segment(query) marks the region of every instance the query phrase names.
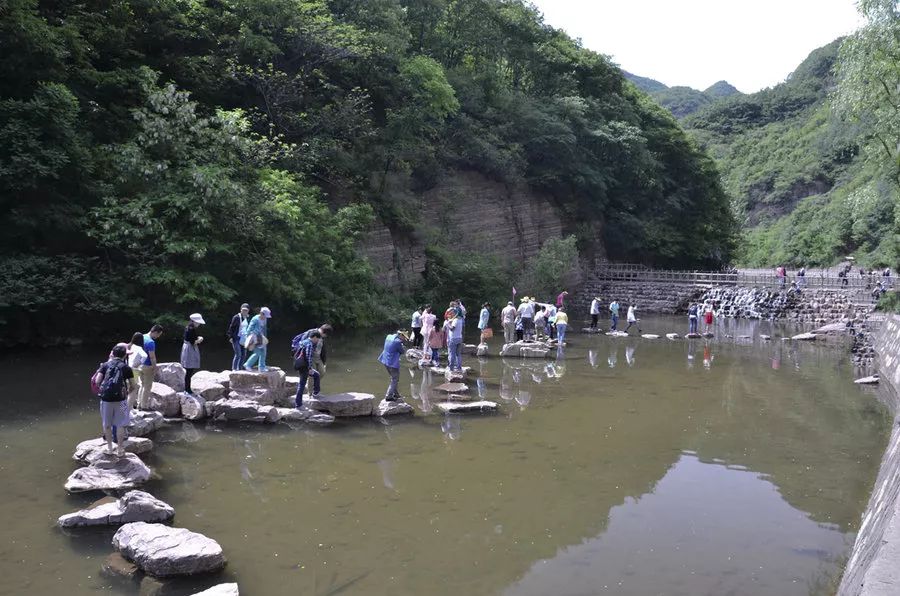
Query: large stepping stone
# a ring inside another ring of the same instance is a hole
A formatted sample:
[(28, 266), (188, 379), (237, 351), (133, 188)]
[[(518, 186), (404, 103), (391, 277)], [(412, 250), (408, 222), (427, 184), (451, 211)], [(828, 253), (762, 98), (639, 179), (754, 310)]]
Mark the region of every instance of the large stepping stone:
[(463, 393), (469, 390), (468, 386), (463, 383), (445, 383), (435, 387), (435, 390), (440, 391), (446, 393)]
[[(72, 459), (81, 463), (89, 464), (104, 454), (108, 444), (103, 437), (84, 441), (77, 445), (73, 454)], [(153, 442), (149, 439), (138, 437), (127, 437), (124, 446), (126, 452), (137, 454), (145, 453), (153, 449)]]
[(167, 386), (177, 393), (185, 390), (184, 386), (185, 370), (181, 364), (177, 362), (167, 362), (165, 363), (158, 363), (154, 375), (154, 380)]
[(56, 523), (61, 527), (75, 527), (105, 525), (116, 525), (138, 521), (151, 522), (169, 521), (175, 514), (174, 508), (162, 501), (143, 491), (134, 490), (126, 493), (118, 499), (108, 497), (100, 500), (88, 507), (79, 511), (61, 516)]
[(667, 333), (666, 335), (667, 339), (671, 340), (675, 340), (680, 338), (680, 335), (677, 333)]
[(237, 583), (222, 583), (200, 592), (194, 594), (191, 596), (239, 596), (239, 588)]
[(686, 338), (693, 339), (697, 339), (703, 337), (698, 333), (689, 333), (685, 335)]
[(414, 414), (414, 408), (408, 403), (401, 401), (392, 401), (382, 400), (374, 410), (372, 415), (379, 417), (384, 417), (402, 415), (409, 415)]
[[(205, 418), (207, 414), (206, 404), (207, 400), (199, 395), (192, 395), (185, 393), (179, 393), (182, 417), (188, 420), (197, 420)], [(193, 388), (193, 379), (192, 386)]]
[(217, 571), (223, 568), (226, 562), (221, 546), (215, 541), (201, 534), (182, 528), (175, 528), (155, 523), (136, 522), (123, 525), (115, 534), (112, 541), (113, 547), (148, 574), (159, 577), (196, 574)]
[(519, 341), (514, 343), (504, 345), (501, 349), (500, 356), (505, 357), (523, 356), (526, 357), (546, 357), (551, 347), (550, 343), (535, 341)]
[(246, 389), (260, 388), (264, 389), (277, 390), (283, 388), (286, 375), (281, 369), (273, 367), (266, 372), (252, 371), (233, 371), (229, 373), (230, 386), (230, 390), (239, 392)]
[(197, 373), (192, 377), (191, 386), (193, 393), (207, 401), (213, 401), (225, 396), (228, 392), (225, 386)]
[(878, 376), (872, 375), (874, 376), (869, 376), (854, 380), (854, 384), (866, 385), (870, 385), (879, 384), (880, 380)]
[(614, 337), (626, 337), (629, 335), (628, 334), (622, 331), (611, 331), (606, 333), (607, 336)]
[(174, 389), (160, 382), (154, 382), (152, 386), (150, 404), (148, 410), (162, 413), (164, 417), (170, 418), (180, 416), (180, 399)]
[(818, 335), (815, 333), (800, 333), (802, 334), (795, 335), (791, 337), (791, 341), (814, 341), (818, 339)]
[(75, 470), (69, 477), (64, 486), (68, 492), (84, 492), (94, 490), (124, 490), (136, 488), (147, 481), (151, 475), (151, 469), (143, 463), (138, 456), (132, 453), (127, 453), (121, 457), (105, 454), (98, 457), (88, 466)]
[(498, 408), (498, 404), (490, 401), (476, 401), (472, 402), (439, 402), (433, 406), (440, 411), (446, 414), (479, 413), (496, 411)]
[(312, 425), (322, 426), (326, 426), (334, 423), (335, 417), (329, 414), (319, 412), (312, 410), (307, 407), (301, 409), (293, 408), (276, 408), (282, 422), (301, 422)]
[(369, 416), (374, 412), (376, 398), (373, 394), (352, 392), (321, 396), (317, 400), (305, 396), (303, 404), (311, 409), (327, 413), (337, 417), (346, 417)]
[(127, 428), (127, 434), (131, 437), (141, 437), (154, 432), (160, 428), (164, 423), (164, 416), (159, 412), (154, 411), (132, 410), (130, 414), (130, 424)]
[(228, 370), (219, 372), (201, 370), (196, 372), (192, 379), (192, 389), (193, 387), (193, 383), (198, 380), (207, 383), (213, 383), (222, 385), (226, 392), (230, 389), (230, 375), (232, 371)]
[(212, 408), (212, 418), (223, 418), (230, 421), (254, 421), (259, 422), (274, 423), (280, 421), (280, 416), (277, 408), (270, 405), (261, 405), (255, 402), (247, 400), (227, 399), (221, 399), (214, 402)]
[(651, 340), (655, 340), (660, 338), (660, 336), (656, 334), (643, 334), (641, 337), (645, 339)]

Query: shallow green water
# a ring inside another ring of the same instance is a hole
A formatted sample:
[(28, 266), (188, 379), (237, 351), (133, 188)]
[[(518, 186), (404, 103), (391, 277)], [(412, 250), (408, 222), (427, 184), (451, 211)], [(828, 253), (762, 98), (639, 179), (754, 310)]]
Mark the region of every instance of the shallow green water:
[[(412, 420), (345, 420), (330, 428), (176, 423), (155, 434), (156, 449), (145, 460), (159, 475), (145, 489), (176, 507), (176, 525), (204, 533), (222, 543), (230, 564), (221, 576), (170, 583), (164, 593), (187, 594), (221, 581), (238, 581), (243, 594), (512, 594), (825, 594), (850, 546), (890, 430), (890, 419), (871, 391), (855, 387), (843, 353), (820, 346), (738, 341), (723, 336), (759, 333), (754, 325), (731, 323), (711, 343), (576, 336), (557, 360), (468, 360), (480, 375), (470, 389), (502, 404), (498, 415), (461, 418), (419, 413)], [(97, 570), (110, 549), (111, 529), (63, 533), (54, 527), (55, 518), (102, 495), (66, 495), (61, 486), (75, 465), (70, 459), (75, 443), (98, 434), (99, 419), (86, 382), (103, 348), (4, 354), (0, 360), (4, 409), (0, 419), (0, 464), (4, 538), (0, 546), (0, 594), (137, 593), (139, 588), (102, 579)], [(375, 360), (384, 334), (332, 338), (324, 391), (384, 391), (388, 378)], [(434, 400), (428, 375), (404, 369), (402, 391), (421, 410)], [(683, 320), (647, 319), (643, 328), (649, 332), (682, 331)], [(220, 370), (228, 361), (228, 353), (206, 350), (203, 365)], [(162, 360), (177, 358), (177, 345), (164, 345)], [(275, 364), (287, 365), (286, 355), (273, 348)]]

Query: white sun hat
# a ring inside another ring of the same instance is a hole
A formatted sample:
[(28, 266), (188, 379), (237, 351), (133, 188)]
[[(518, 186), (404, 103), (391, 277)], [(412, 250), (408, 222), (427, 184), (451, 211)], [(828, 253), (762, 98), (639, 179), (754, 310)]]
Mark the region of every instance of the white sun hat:
[(190, 315), (190, 320), (195, 323), (201, 325), (205, 325), (205, 321), (200, 313), (195, 313)]

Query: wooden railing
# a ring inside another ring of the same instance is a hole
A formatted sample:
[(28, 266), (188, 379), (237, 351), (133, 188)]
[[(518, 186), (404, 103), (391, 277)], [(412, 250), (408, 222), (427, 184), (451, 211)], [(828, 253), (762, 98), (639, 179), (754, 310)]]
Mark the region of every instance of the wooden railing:
[[(780, 287), (780, 282), (773, 272), (769, 274), (754, 272), (730, 272), (686, 271), (650, 269), (640, 265), (609, 263), (600, 263), (595, 270), (595, 276), (602, 281), (618, 281), (644, 283), (688, 284), (701, 286), (712, 285), (757, 287), (771, 289)], [(826, 272), (820, 270), (800, 278), (790, 271), (784, 284), (787, 289), (794, 280), (801, 289), (828, 289), (854, 291), (870, 291), (879, 280), (885, 285), (892, 285), (893, 279), (875, 275), (839, 277), (836, 272)]]

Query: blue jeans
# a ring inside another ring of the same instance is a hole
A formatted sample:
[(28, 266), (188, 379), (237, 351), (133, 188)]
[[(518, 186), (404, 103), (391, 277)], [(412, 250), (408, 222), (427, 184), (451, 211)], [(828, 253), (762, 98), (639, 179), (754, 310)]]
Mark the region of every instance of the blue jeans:
[(449, 352), (449, 368), (452, 370), (461, 370), (462, 366), (461, 354), (462, 340), (460, 339), (451, 339), (448, 346)]
[(258, 367), (261, 372), (267, 370), (266, 361), (267, 347), (258, 345), (253, 351), (252, 355), (248, 359), (245, 364), (245, 367), (253, 368), (258, 362)]
[(240, 370), (241, 366), (245, 359), (246, 355), (246, 351), (239, 339), (232, 339), (231, 341), (234, 353), (231, 370)]
[(390, 376), (390, 384), (384, 398), (390, 398), (399, 397), (398, 388), (400, 373), (400, 369), (397, 367), (389, 367), (385, 365), (386, 370)]
[(619, 319), (618, 315), (614, 314), (611, 317), (611, 330), (615, 331), (616, 330), (617, 330), (618, 319)]
[(562, 344), (565, 340), (567, 328), (567, 324), (563, 323), (557, 323), (556, 327), (557, 341)]
[(437, 348), (431, 348), (432, 360), (436, 367), (438, 365), (440, 361), (439, 354), (439, 349)]
[(320, 373), (312, 367), (300, 371), (299, 378), (299, 382), (295, 399), (295, 403), (297, 408), (301, 407), (302, 403), (302, 397), (309, 378), (312, 375), (314, 388), (313, 389), (313, 394), (315, 395), (320, 393)]
[(690, 330), (689, 332), (693, 334), (697, 333), (698, 329), (698, 318), (696, 317), (690, 317), (689, 320), (690, 325), (689, 326)]

